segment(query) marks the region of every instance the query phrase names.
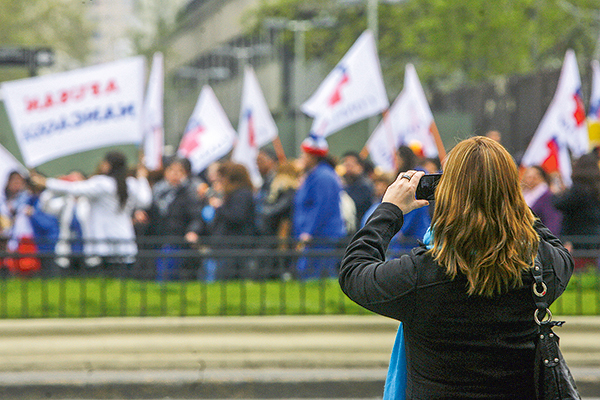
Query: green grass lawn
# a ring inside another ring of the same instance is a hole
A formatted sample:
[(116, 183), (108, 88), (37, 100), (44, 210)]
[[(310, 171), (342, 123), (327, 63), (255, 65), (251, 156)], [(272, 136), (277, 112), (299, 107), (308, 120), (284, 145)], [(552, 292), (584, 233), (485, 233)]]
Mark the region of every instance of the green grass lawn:
[[(142, 316), (284, 315), (311, 314), (365, 314), (369, 313), (346, 298), (340, 289), (336, 279), (303, 282), (295, 281), (248, 281), (207, 283), (196, 281), (187, 281), (162, 283), (147, 281), (94, 277), (95, 278), (31, 279), (8, 278), (0, 281), (0, 318), (46, 318), (69, 317)], [(592, 272), (574, 274), (565, 294), (551, 307), (553, 313), (560, 315), (600, 315), (600, 275)]]
[(206, 283), (194, 281), (159, 283), (152, 281), (104, 278), (22, 279), (11, 278), (0, 282), (0, 318), (30, 318), (136, 316), (263, 315), (368, 313), (345, 297), (339, 288), (337, 280), (333, 279), (305, 282), (293, 281), (247, 281)]

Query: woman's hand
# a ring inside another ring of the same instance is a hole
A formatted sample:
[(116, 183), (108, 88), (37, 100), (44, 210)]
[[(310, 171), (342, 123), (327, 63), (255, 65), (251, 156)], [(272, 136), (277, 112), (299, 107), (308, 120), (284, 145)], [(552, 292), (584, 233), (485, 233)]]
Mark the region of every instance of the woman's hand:
[(29, 170), (29, 178), (32, 184), (39, 188), (44, 189), (46, 186), (46, 177), (40, 174), (33, 170)]
[(143, 163), (139, 163), (137, 166), (136, 171), (136, 177), (139, 178), (145, 178), (147, 179), (149, 175), (149, 171), (148, 170)]
[(415, 209), (420, 208), (429, 204), (428, 200), (417, 200), (415, 197), (416, 188), (421, 178), (425, 173), (421, 171), (408, 170), (410, 171), (400, 173), (397, 178), (387, 189), (381, 201), (394, 204), (400, 208), (403, 214), (406, 214)]

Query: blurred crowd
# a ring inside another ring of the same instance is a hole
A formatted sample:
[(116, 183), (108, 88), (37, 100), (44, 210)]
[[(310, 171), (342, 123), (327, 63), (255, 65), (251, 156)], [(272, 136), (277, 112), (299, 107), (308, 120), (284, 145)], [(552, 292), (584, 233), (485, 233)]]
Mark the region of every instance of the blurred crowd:
[[(222, 280), (245, 279), (306, 279), (337, 276), (339, 260), (333, 251), (364, 224), (400, 171), (417, 170), (434, 173), (443, 171), (439, 159), (426, 158), (418, 145), (398, 147), (395, 158), (396, 172), (383, 173), (357, 152), (348, 152), (338, 159), (330, 155), (326, 139), (310, 136), (302, 144), (301, 157), (293, 160), (280, 160), (270, 148), (261, 149), (256, 160), (263, 184), (255, 188), (245, 166), (226, 160), (215, 162), (199, 175), (192, 174), (190, 161), (176, 156), (165, 159), (163, 170), (149, 172), (140, 164), (133, 172), (128, 168), (125, 156), (117, 151), (108, 152), (94, 175), (87, 177), (78, 170), (57, 178), (47, 178), (32, 171), (29, 176), (16, 171), (10, 173), (0, 204), (0, 220), (5, 256), (0, 267), (5, 274), (54, 276), (79, 271), (117, 271), (134, 267), (145, 271), (144, 276), (161, 281), (180, 279)], [(600, 152), (595, 150), (573, 161), (572, 184), (566, 188), (558, 173), (548, 174), (540, 165), (522, 169), (522, 187), (526, 202), (552, 232), (569, 240), (567, 246), (583, 256), (576, 258), (576, 269), (598, 268), (597, 252), (600, 233)], [(434, 203), (405, 215), (405, 223), (390, 245), (390, 252), (406, 252), (423, 238), (431, 222)], [(265, 248), (267, 257), (248, 257), (248, 249)], [(139, 257), (142, 250), (151, 256)]]

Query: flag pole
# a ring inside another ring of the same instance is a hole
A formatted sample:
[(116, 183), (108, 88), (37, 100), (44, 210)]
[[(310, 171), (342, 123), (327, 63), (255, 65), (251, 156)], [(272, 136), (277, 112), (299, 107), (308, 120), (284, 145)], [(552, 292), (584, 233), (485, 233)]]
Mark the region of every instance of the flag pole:
[[(366, 159), (369, 154), (369, 151), (367, 147), (367, 144), (365, 144), (365, 145), (360, 152), (359, 155), (362, 159)], [(382, 111), (382, 118), (384, 122), (384, 125), (387, 120), (389, 115), (389, 108), (386, 108), (386, 109)], [(370, 133), (373, 134), (373, 133), (374, 132)], [(368, 144), (368, 139), (367, 142)]]
[(272, 142), (273, 145), (279, 162), (281, 163), (286, 161), (287, 159), (280, 139), (278, 135)]
[(438, 152), (438, 156), (441, 163), (445, 158), (446, 156), (446, 153), (439, 131), (435, 122), (433, 120), (430, 126), (430, 131), (433, 135)]
[(365, 143), (365, 145), (360, 152), (359, 155), (363, 160), (367, 158), (369, 154), (369, 151), (366, 145)]

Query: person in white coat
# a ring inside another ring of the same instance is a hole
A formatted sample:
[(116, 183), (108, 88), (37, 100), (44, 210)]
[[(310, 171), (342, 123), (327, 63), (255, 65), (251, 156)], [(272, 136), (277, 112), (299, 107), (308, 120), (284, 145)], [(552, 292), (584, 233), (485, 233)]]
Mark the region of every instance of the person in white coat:
[[(86, 240), (92, 237), (89, 224), (90, 202), (88, 198), (84, 196), (75, 196), (68, 194), (56, 193), (51, 190), (44, 190), (40, 196), (40, 206), (43, 211), (57, 217), (59, 221), (59, 237), (55, 249), (56, 256), (55, 263), (60, 267), (65, 268), (85, 266), (94, 266), (100, 263), (99, 257), (92, 257), (82, 258), (84, 244)], [(84, 174), (78, 171), (74, 171), (69, 174), (58, 179), (69, 181), (84, 181), (86, 178)]]
[(147, 170), (142, 166), (138, 166), (136, 177), (127, 177), (127, 165), (125, 155), (118, 151), (109, 151), (99, 166), (99, 174), (91, 177), (85, 181), (74, 182), (44, 177), (34, 172), (30, 175), (33, 183), (59, 194), (78, 196), (83, 196), (89, 199), (90, 206), (88, 223), (89, 227), (90, 237), (83, 249), (88, 258), (95, 256), (100, 257), (106, 265), (132, 265), (137, 254), (136, 238), (132, 220), (133, 210), (137, 208), (146, 208), (151, 204), (152, 194), (147, 178)]

